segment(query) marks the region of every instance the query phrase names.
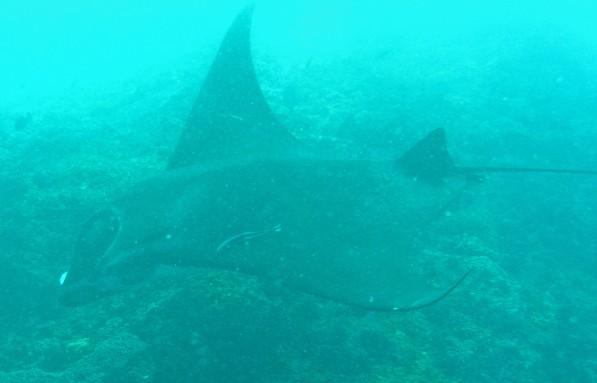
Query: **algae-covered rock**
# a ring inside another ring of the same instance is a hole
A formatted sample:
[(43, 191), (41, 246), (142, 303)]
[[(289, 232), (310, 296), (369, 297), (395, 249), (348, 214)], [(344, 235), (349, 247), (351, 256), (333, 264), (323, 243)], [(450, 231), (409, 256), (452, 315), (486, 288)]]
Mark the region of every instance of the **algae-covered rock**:
[(42, 370), (37, 369), (33, 368), (33, 369), (24, 370), (11, 372), (9, 373), (0, 372), (0, 380), (4, 383), (61, 383), (59, 382), (71, 383), (67, 380), (66, 382), (60, 374), (49, 373)]

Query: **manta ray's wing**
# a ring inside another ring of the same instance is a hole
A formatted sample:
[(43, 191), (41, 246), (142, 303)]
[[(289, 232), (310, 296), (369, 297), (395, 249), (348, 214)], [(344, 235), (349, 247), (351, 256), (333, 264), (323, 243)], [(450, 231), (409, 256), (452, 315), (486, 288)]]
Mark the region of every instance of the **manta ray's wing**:
[(250, 34), (252, 21), (253, 7), (249, 6), (239, 14), (227, 32), (215, 59), (206, 77), (177, 146), (169, 162), (169, 169), (222, 161), (243, 161), (268, 158), (276, 158), (289, 153), (296, 143), (294, 138), (284, 127), (280, 125), (272, 113), (264, 97), (257, 79), (251, 53)]
[[(450, 172), (451, 161), (445, 147), (443, 131), (436, 131), (406, 154), (400, 162), (402, 169), (391, 169), (386, 173), (384, 163), (368, 166), (348, 162), (332, 167), (332, 161), (296, 161), (304, 151), (289, 132), (277, 121), (265, 99), (256, 76), (250, 48), (250, 34), (253, 8), (249, 7), (239, 14), (229, 29), (203, 84), (184, 131), (169, 164), (171, 170), (198, 165), (208, 165), (213, 171), (205, 178), (206, 185), (222, 178), (222, 184), (210, 187), (218, 196), (213, 203), (224, 201), (222, 209), (234, 208), (222, 216), (242, 221), (238, 231), (233, 233), (218, 246), (214, 246), (221, 263), (234, 270), (247, 270), (250, 274), (267, 275), (285, 281), (287, 286), (335, 301), (372, 310), (401, 311), (416, 309), (430, 305), (444, 298), (465, 278), (451, 278), (439, 288), (434, 288), (409, 265), (409, 256), (398, 251), (399, 258), (365, 251), (366, 242), (376, 243), (380, 226), (396, 226), (397, 221), (405, 221), (405, 226), (422, 228), (441, 211), (446, 200), (452, 199), (450, 190), (429, 190), (430, 207), (425, 203), (422, 188), (428, 187), (411, 180), (414, 176), (435, 184)], [(270, 244), (249, 252), (243, 247), (236, 253), (228, 249), (229, 241), (260, 227), (286, 222), (288, 237), (276, 235), (281, 241), (277, 246)], [(349, 244), (354, 242), (342, 227), (362, 227), (366, 240), (355, 240), (353, 250)], [(413, 238), (398, 235), (387, 249), (406, 248)], [(263, 204), (270, 206), (280, 205), (273, 217), (265, 215)], [(393, 188), (392, 178), (405, 178), (403, 187)], [(411, 211), (410, 198), (415, 205), (425, 205), (425, 209)], [(285, 160), (277, 171), (267, 172), (281, 159)], [(235, 170), (225, 169), (221, 164), (240, 164)], [(362, 207), (363, 216), (349, 213), (356, 207)], [(370, 210), (373, 201), (379, 212), (378, 217)], [(318, 253), (323, 254), (314, 264), (312, 255)], [(245, 216), (241, 212), (247, 209), (256, 209)], [(389, 211), (382, 211), (387, 204), (391, 205)], [(378, 184), (383, 192), (376, 193)], [(293, 260), (280, 261), (285, 257)], [(250, 163), (254, 166), (239, 166)]]

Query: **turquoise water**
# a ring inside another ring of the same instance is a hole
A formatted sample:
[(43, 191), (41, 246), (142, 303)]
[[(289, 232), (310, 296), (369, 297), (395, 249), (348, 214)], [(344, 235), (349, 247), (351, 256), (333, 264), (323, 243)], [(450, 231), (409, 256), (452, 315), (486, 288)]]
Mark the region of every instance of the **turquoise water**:
[[(596, 288), (597, 176), (526, 173), (484, 173), (482, 182), (442, 180), (425, 184), (427, 164), (418, 164), (414, 174), (396, 168), (396, 180), (386, 167), (431, 131), (443, 129), (455, 165), (597, 170), (597, 30), (594, 25), (597, 8), (592, 2), (348, 1), (256, 2), (251, 43), (258, 82), (278, 124), (309, 147), (324, 148), (324, 165), (286, 151), (293, 165), (247, 168), (238, 152), (233, 166), (209, 165), (215, 176), (192, 173), (201, 185), (218, 186), (216, 198), (200, 205), (195, 194), (176, 195), (190, 184), (164, 171), (185, 127), (199, 120), (188, 117), (227, 28), (246, 3), (242, 1), (45, 1), (33, 0), (0, 5), (0, 154), (3, 164), (0, 174), (0, 299), (0, 382), (452, 382), (597, 382)], [(60, 275), (80, 269), (89, 275), (103, 274), (86, 261), (103, 257), (111, 249), (122, 250), (117, 267), (128, 278), (91, 280), (96, 288), (115, 290), (79, 304), (64, 304)], [(179, 261), (205, 232), (215, 237), (215, 255), (249, 254), (248, 259), (225, 258), (225, 266)], [(147, 256), (133, 257), (120, 238), (131, 235), (132, 250), (148, 247), (158, 235), (157, 247), (177, 260), (153, 273), (142, 267)], [(177, 236), (170, 218), (201, 207), (202, 221), (191, 215), (193, 234), (175, 248), (164, 245)], [(415, 310), (388, 313), (366, 310), (399, 288), (395, 302)], [(222, 86), (220, 107), (232, 117), (220, 124), (259, 126), (246, 116), (226, 109), (228, 89)], [(440, 301), (418, 308), (470, 270), (468, 277)], [(214, 142), (214, 153), (225, 153), (235, 136)], [(390, 189), (372, 187), (377, 180), (401, 191), (393, 200)], [(317, 252), (338, 262), (310, 261)], [(276, 261), (287, 257), (295, 262), (287, 270)], [(358, 283), (374, 287), (361, 297)], [(383, 278), (396, 266), (397, 280)], [(357, 251), (372, 254), (345, 261)], [(157, 184), (161, 193), (144, 194)]]

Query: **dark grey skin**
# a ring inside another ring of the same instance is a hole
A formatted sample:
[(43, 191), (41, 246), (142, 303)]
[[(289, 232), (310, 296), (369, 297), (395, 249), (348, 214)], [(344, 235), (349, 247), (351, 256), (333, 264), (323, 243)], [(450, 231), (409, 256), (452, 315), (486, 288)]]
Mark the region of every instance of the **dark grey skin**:
[[(419, 305), (437, 298), (443, 291), (432, 287), (412, 270), (413, 265), (421, 265), (412, 245), (420, 230), (434, 220), (461, 189), (463, 184), (439, 188), (423, 185), (409, 177), (400, 176), (392, 162), (344, 161), (319, 161), (302, 159), (259, 162), (209, 169), (190, 167), (166, 173), (141, 183), (111, 205), (81, 237), (104, 245), (95, 259), (73, 264), (64, 284), (63, 302), (73, 304), (82, 303), (94, 295), (101, 296), (142, 280), (159, 264), (222, 268), (265, 277), (299, 290), (364, 307), (398, 309)], [(249, 236), (233, 238), (242, 233), (257, 233), (256, 237)], [(89, 263), (94, 263), (92, 277), (88, 275)], [(115, 229), (99, 230), (95, 225), (103, 225)], [(409, 198), (394, 198), (402, 194)]]
[(443, 130), (434, 130), (395, 161), (345, 160), (332, 153), (316, 153), (296, 140), (273, 116), (258, 84), (250, 51), (251, 8), (246, 8), (236, 19), (230, 28), (211, 67), (166, 171), (137, 185), (86, 222), (80, 232), (71, 266), (61, 277), (62, 302), (69, 305), (83, 304), (143, 282), (160, 265), (215, 267), (263, 277), (293, 289), (368, 310), (387, 311), (404, 311), (417, 309), (437, 303), (453, 291), (467, 276), (465, 269), (429, 277), (425, 270), (433, 259), (424, 259), (414, 245), (417, 239), (458, 197), (471, 182), (480, 180), (478, 173), (497, 172), (546, 172), (596, 174), (590, 171), (518, 168), (456, 167), (448, 153)]

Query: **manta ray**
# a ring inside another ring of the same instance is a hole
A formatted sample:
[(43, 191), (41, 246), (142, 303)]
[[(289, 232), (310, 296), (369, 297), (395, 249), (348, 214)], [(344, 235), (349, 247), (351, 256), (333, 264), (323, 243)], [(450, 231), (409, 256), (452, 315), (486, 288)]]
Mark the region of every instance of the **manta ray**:
[(295, 138), (277, 119), (270, 108), (259, 85), (252, 58), (250, 41), (253, 7), (249, 6), (238, 15), (228, 30), (200, 90), (187, 122), (165, 171), (139, 183), (83, 223), (77, 239), (70, 268), (60, 276), (61, 301), (67, 305), (83, 304), (144, 282), (160, 265), (218, 268), (264, 278), (291, 289), (367, 310), (397, 312), (423, 308), (441, 301), (464, 281), (470, 270), (430, 276), (422, 266), (434, 259), (424, 259), (414, 242), (431, 223), (442, 216), (459, 195), (481, 174), (489, 172), (535, 172), (596, 173), (577, 170), (472, 167), (457, 167), (448, 152), (443, 128), (432, 131), (405, 153), (393, 160), (366, 160), (323, 154)]

